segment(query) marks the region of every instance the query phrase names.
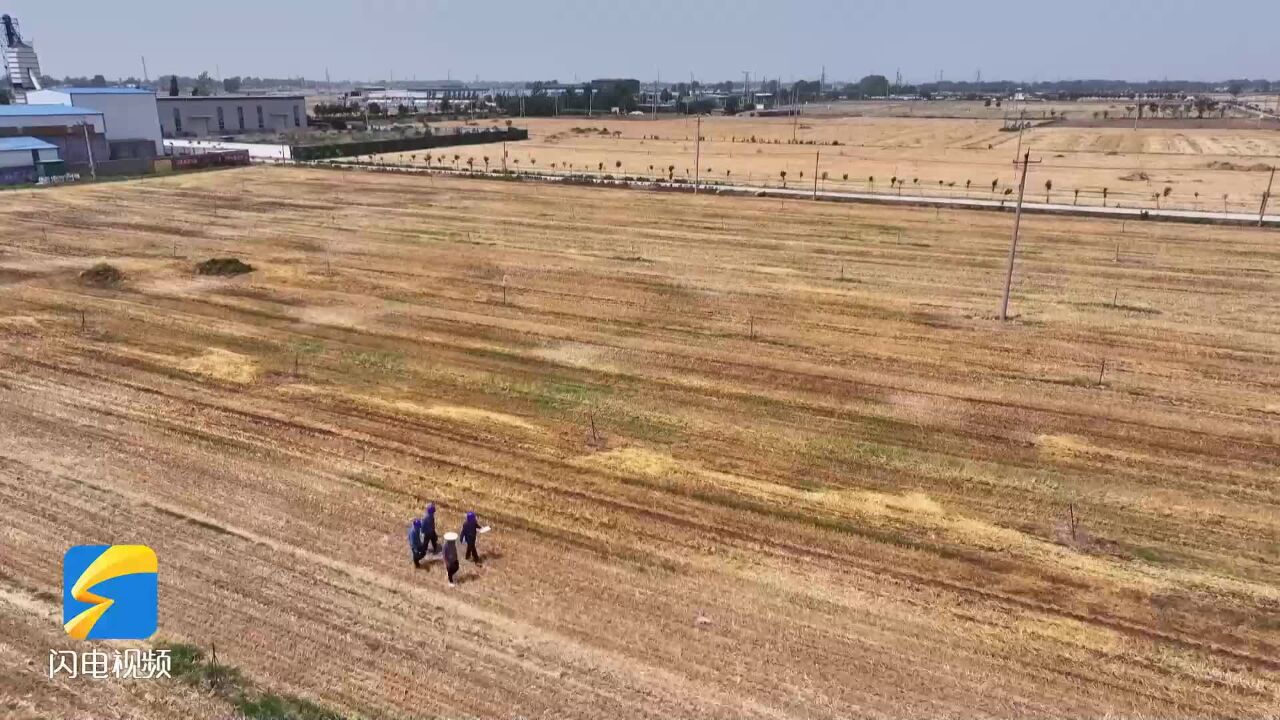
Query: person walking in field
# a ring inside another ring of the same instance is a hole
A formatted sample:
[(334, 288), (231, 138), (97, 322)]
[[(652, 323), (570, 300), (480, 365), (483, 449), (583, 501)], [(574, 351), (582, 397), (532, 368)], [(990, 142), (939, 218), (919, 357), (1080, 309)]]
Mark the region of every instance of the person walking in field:
[(421, 521), (421, 533), (423, 549), (427, 552), (436, 553), (440, 552), (440, 544), (436, 529), (435, 518), (435, 512), (436, 508), (434, 503), (429, 503), (426, 508), (425, 514)]
[(415, 517), (408, 533), (408, 539), (411, 553), (411, 557), (415, 568), (420, 567), (420, 561), (425, 557), (426, 553), (422, 541), (422, 524), (421, 519)]
[(455, 586), (454, 578), (459, 569), (459, 563), (456, 545), (458, 534), (450, 532), (445, 534), (442, 552), (448, 579), (449, 586)]
[(477, 564), (481, 564), (482, 561), (477, 548), (477, 537), (479, 529), (479, 524), (475, 513), (469, 511), (459, 533), (463, 542), (466, 546), (466, 551), (465, 555), (466, 559), (471, 560)]

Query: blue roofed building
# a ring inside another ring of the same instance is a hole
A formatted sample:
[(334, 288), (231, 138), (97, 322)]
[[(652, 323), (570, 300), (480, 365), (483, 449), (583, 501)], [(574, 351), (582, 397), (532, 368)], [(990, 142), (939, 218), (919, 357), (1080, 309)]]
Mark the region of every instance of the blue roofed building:
[(64, 174), (64, 168), (56, 145), (33, 137), (23, 136), (0, 137), (0, 185), (26, 184), (38, 182), (38, 177)]
[(99, 166), (111, 156), (105, 133), (106, 123), (102, 112), (63, 104), (27, 104), (23, 105), (0, 105), (0, 138), (31, 137), (56, 146), (60, 158), (72, 172), (89, 174), (91, 162)]

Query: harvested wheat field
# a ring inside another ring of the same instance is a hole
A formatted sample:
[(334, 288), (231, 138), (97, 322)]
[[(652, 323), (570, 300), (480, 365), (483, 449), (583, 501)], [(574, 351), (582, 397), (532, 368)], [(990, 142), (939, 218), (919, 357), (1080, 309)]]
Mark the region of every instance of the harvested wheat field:
[[(61, 554), (72, 543), (146, 542), (160, 557), (160, 640), (211, 649), (263, 689), (366, 717), (1237, 717), (1274, 715), (1280, 707), (1280, 245), (1275, 232), (1248, 229), (1026, 217), (1010, 323), (994, 321), (1011, 217), (997, 213), (958, 213), (324, 170), (254, 168), (0, 195), (0, 586), (0, 694), (11, 717), (181, 717), (226, 715), (225, 700), (176, 679), (161, 686), (46, 678), (48, 648), (73, 647), (60, 628)], [(482, 538), (483, 567), (464, 562), (460, 586), (448, 589), (440, 567), (412, 568), (405, 527), (429, 499), (450, 531), (470, 508), (495, 530)], [(234, 257), (252, 267), (238, 275), (196, 275), (197, 262)], [(84, 284), (78, 274), (105, 261), (123, 276), (108, 287)]]
[[(793, 122), (792, 118), (713, 117), (702, 120), (701, 181), (774, 187), (786, 186), (812, 189), (816, 163), (821, 190), (893, 193), (889, 182), (896, 178), (906, 183), (900, 193), (946, 197), (997, 198), (1018, 186), (1014, 161), (1021, 147), (1040, 162), (1029, 174), (1027, 196), (1029, 200), (1096, 206), (1187, 209), (1205, 211), (1256, 212), (1267, 189), (1270, 168), (1280, 163), (1280, 133), (1273, 129), (1216, 129), (1035, 127), (1023, 133), (1001, 131), (1002, 121), (994, 118), (832, 117), (806, 115)], [(506, 145), (508, 170), (694, 180), (696, 119), (680, 117), (655, 120), (610, 117), (580, 118), (521, 118), (516, 125), (529, 128), (530, 140)], [(476, 170), (502, 168), (503, 145), (494, 144), (372, 156), (379, 162), (423, 166), (431, 154), (431, 165), (465, 168), (470, 157)]]

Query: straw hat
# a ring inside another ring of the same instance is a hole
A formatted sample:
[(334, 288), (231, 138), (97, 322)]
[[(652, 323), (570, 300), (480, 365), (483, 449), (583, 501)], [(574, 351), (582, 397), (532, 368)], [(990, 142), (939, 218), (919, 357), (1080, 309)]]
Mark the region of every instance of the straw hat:
[(457, 533), (453, 532), (448, 532), (444, 534), (444, 541), (449, 542), (457, 541), (459, 537)]

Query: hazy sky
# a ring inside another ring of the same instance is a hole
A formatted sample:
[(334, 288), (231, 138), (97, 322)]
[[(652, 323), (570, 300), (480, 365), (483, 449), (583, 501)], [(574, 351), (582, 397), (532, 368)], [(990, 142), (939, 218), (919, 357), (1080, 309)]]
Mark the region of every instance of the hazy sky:
[(686, 80), (692, 71), (701, 80), (738, 79), (748, 69), (754, 77), (815, 78), (825, 63), (828, 80), (854, 79), (873, 72), (892, 77), (899, 68), (906, 80), (969, 79), (980, 69), (984, 79), (1044, 80), (1080, 78), (1211, 80), (1232, 77), (1280, 78), (1280, 0), (737, 0), (219, 0), (210, 3), (175, 0), (0, 0), (0, 10), (18, 17), (25, 36), (35, 42), (44, 73), (54, 75), (142, 76), (140, 56), (145, 56), (150, 75), (213, 73), (236, 75), (323, 77), (327, 67), (333, 79), (439, 79), (584, 79), (609, 76)]

